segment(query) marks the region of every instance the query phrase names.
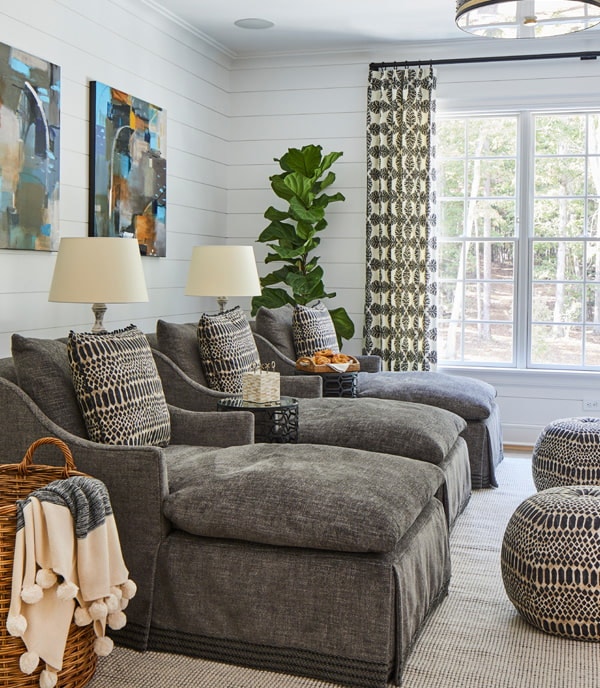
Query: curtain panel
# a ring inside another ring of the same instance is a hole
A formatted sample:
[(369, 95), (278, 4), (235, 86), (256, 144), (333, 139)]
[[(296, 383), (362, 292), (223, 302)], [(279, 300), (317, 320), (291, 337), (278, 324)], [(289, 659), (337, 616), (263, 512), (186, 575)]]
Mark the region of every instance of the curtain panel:
[(398, 371), (432, 370), (437, 363), (436, 294), (435, 225), (433, 179), (433, 146), (436, 78), (433, 67), (385, 68), (369, 71), (367, 122), (367, 174), (366, 281), (364, 353), (379, 355), (383, 360), (384, 369)]

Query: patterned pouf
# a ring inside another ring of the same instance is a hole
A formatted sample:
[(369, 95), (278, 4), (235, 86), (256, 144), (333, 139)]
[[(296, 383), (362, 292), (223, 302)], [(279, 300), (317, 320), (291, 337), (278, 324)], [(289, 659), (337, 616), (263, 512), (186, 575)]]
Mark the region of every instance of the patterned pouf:
[(515, 511), (508, 524), (504, 535), (501, 553), (501, 567), (504, 586), (509, 599), (528, 622), (547, 633), (581, 640), (600, 641), (600, 486), (565, 486), (545, 490), (526, 499)]
[(600, 485), (600, 418), (582, 417), (558, 419), (546, 426), (540, 435), (534, 447), (532, 463), (532, 471), (534, 483), (538, 491), (565, 485), (582, 485), (587, 484)]

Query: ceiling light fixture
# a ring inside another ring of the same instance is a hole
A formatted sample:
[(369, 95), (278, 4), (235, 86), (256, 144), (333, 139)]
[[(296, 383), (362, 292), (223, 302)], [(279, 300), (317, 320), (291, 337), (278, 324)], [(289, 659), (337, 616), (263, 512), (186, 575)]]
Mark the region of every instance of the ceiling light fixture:
[(265, 29), (273, 27), (274, 23), (268, 20), (259, 18), (244, 18), (235, 21), (234, 24), (240, 28), (251, 29)]
[(600, 23), (600, 0), (457, 0), (456, 22), (459, 28), (469, 33), (484, 37), (501, 38), (535, 38), (557, 36), (587, 29)]

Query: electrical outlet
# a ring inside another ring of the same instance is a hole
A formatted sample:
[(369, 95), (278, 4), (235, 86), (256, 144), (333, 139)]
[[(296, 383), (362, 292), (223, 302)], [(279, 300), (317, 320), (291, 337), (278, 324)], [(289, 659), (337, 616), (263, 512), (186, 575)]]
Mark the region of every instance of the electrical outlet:
[(591, 411), (600, 411), (600, 399), (583, 399), (583, 409)]

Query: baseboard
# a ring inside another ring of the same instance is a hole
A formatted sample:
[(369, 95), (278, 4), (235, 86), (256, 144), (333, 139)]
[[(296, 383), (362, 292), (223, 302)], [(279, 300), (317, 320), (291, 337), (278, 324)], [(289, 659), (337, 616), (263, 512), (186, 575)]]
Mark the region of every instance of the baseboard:
[(532, 453), (534, 446), (529, 444), (511, 443), (504, 443), (503, 448), (504, 452), (516, 451), (521, 452), (525, 452)]

